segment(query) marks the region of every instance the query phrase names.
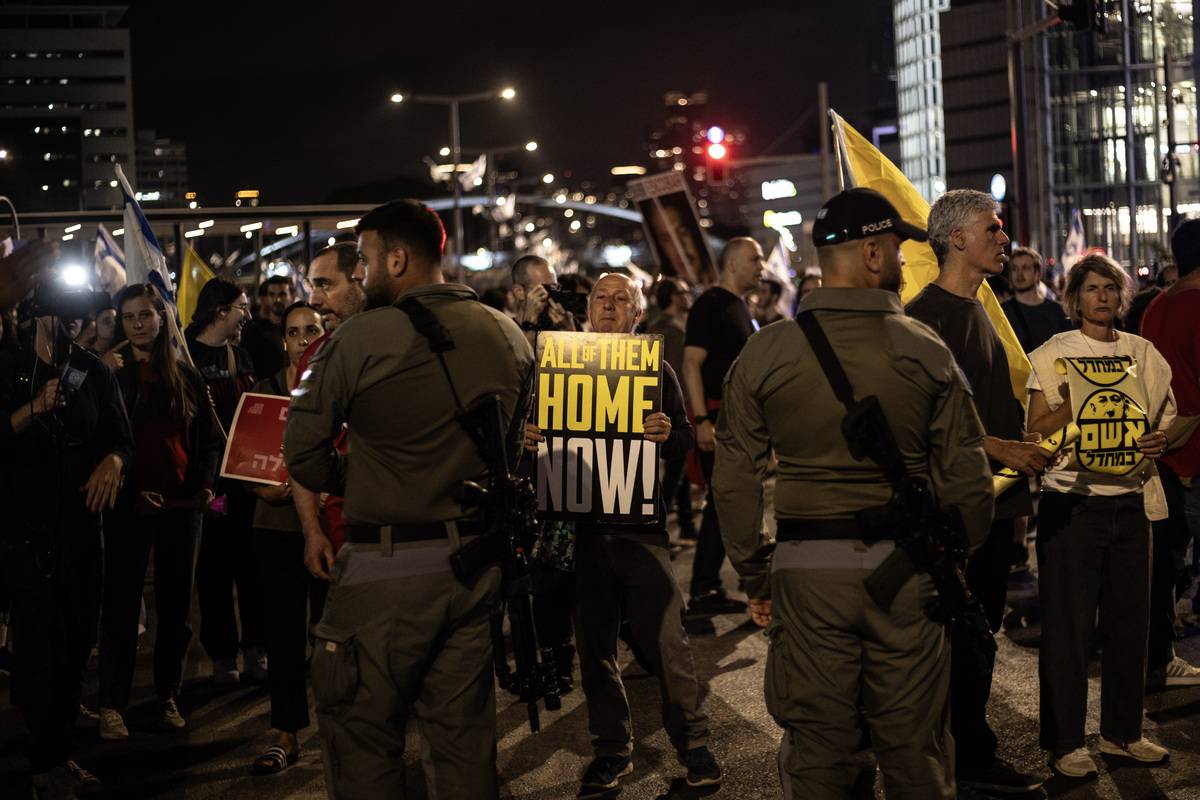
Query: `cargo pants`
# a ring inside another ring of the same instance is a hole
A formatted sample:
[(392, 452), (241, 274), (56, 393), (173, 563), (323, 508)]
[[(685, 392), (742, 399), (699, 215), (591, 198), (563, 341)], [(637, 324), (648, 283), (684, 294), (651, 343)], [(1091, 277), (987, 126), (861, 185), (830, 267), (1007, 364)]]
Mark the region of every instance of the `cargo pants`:
[(849, 796), (862, 768), (862, 727), (864, 723), (883, 778), (886, 797), (926, 800), (954, 797), (953, 741), (949, 731), (950, 648), (945, 628), (927, 618), (923, 607), (936, 593), (928, 576), (912, 577), (901, 589), (888, 612), (882, 611), (868, 596), (863, 583), (870, 569), (793, 569), (775, 569), (771, 578), (773, 619), (768, 631), (770, 642), (765, 678), (766, 708), (784, 731), (779, 754), (780, 776), (785, 800), (839, 800)]
[(448, 546), (414, 548), (402, 544), (386, 556), (377, 546), (346, 544), (338, 554), (323, 616), (317, 627), (311, 670), (328, 795), (337, 800), (370, 800), (405, 797), (404, 736), (409, 716), (415, 717), (422, 739), (422, 760), (429, 799), (497, 798), (495, 703), (489, 618), (500, 597), (500, 569), (488, 568), (470, 586), (461, 584), (448, 569)]

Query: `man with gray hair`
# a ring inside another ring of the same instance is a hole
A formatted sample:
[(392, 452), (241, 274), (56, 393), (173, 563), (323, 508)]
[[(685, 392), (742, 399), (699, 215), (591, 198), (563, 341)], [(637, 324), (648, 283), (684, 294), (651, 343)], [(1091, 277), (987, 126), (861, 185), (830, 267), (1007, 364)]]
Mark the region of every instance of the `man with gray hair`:
[[(998, 333), (976, 296), (985, 278), (1003, 273), (1009, 258), (1004, 250), (1010, 241), (997, 214), (998, 204), (987, 194), (972, 190), (951, 190), (934, 203), (928, 221), (929, 242), (939, 262), (940, 274), (905, 307), (908, 314), (934, 328), (953, 354), (972, 391), (973, 400), (985, 432), (984, 447), (993, 472), (1006, 465), (1031, 477), (1044, 471), (1050, 460), (1049, 455), (1035, 444), (1024, 441), (1022, 406), (1013, 395), (1008, 360)], [(951, 688), (952, 723), (959, 784), (986, 791), (1013, 793), (1032, 792), (1041, 785), (1040, 779), (1019, 773), (996, 755), (997, 740), (985, 716), (993, 676), (975, 671), (962, 641), (953, 641)], [(966, 576), (969, 589), (982, 603), (993, 631), (999, 630), (1005, 609), (1011, 547), (1015, 536), (1015, 519), (1033, 513), (1027, 482), (1023, 481), (996, 500), (993, 526), (987, 540), (969, 557)]]

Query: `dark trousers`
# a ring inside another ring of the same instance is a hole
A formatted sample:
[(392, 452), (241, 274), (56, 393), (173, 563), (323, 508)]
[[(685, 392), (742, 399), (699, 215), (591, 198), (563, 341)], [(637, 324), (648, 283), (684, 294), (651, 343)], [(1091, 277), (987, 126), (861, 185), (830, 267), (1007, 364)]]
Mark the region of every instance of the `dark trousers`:
[(1039, 590), (1042, 614), (1042, 637), (1039, 655), (1041, 747), (1061, 755), (1083, 746), (1087, 703), (1088, 663), (1098, 607), (1100, 620), (1099, 637), (1102, 649), (1101, 735), (1114, 742), (1130, 742), (1141, 738), (1143, 711), (1150, 591), (1151, 537), (1140, 494), (1117, 497), (1093, 497), (1045, 492), (1042, 497), (1038, 540)]
[(721, 588), (720, 569), (725, 559), (725, 550), (720, 531), (718, 517), (712, 489), (712, 475), (715, 456), (714, 452), (697, 450), (707, 487), (701, 525), (698, 535), (689, 594), (694, 597), (710, 590)]
[(83, 674), (95, 637), (100, 607), (103, 552), (103, 538), (96, 518), (82, 513), (74, 523), (65, 520), (54, 556), (43, 553), (35, 556), (18, 535), (4, 544), (0, 556), (11, 596), (11, 625), (14, 640), (12, 680), (10, 686), (11, 702), (21, 709), (30, 735), (25, 746), (34, 773), (46, 772), (69, 758), (69, 732), (78, 714)]
[[(235, 659), (239, 650), (238, 618), (241, 623), (240, 647), (265, 646), (262, 586), (257, 562), (250, 543), (255, 496), (233, 487), (228, 493), (230, 509), (227, 517), (206, 517), (197, 568), (197, 595), (201, 621), (200, 640), (210, 660)], [(234, 585), (237, 589), (237, 613), (234, 607)]]
[[(956, 747), (956, 761), (959, 769), (967, 771), (984, 767), (995, 758), (997, 739), (987, 720), (987, 707), (993, 675), (977, 672), (965, 642), (952, 639), (951, 680), (951, 724)], [(985, 542), (969, 556), (966, 574), (968, 587), (981, 603), (993, 632), (998, 631), (1002, 622), (1005, 608), (1011, 551), (1014, 534), (1014, 519), (996, 520)]]
[(691, 498), (691, 485), (687, 475), (687, 456), (678, 459), (664, 460), (664, 469), (662, 485), (663, 497), (669, 513), (673, 502), (677, 515), (681, 535), (695, 536), (695, 531)]
[(1153, 552), (1150, 591), (1150, 616), (1148, 646), (1148, 671), (1162, 670), (1174, 658), (1176, 589), (1189, 539), (1189, 529), (1185, 513), (1185, 496), (1183, 487), (1177, 475), (1160, 460), (1157, 464), (1167, 502), (1169, 517), (1152, 523)]
[(201, 532), (201, 514), (175, 510), (152, 516), (141, 515), (129, 510), (111, 516), (106, 527), (104, 569), (103, 609), (100, 632), (99, 681), (99, 705), (104, 708), (123, 709), (128, 706), (134, 673), (141, 601), (150, 552), (154, 552), (154, 598), (157, 625), (153, 661), (155, 689), (160, 698), (175, 697), (179, 692), (186, 655), (192, 634), (189, 618), (194, 573)]
[(669, 738), (678, 753), (707, 744), (708, 730), (686, 632), (682, 624), (683, 598), (674, 578), (667, 548), (626, 538), (596, 534), (580, 536), (577, 542), (576, 578), (577, 582), (576, 637), (591, 734), (596, 755), (631, 755), (633, 746), (630, 712), (617, 661), (617, 643), (624, 607), (633, 636), (659, 681), (662, 700), (662, 722)]
[(304, 537), (300, 532), (254, 529), (253, 546), (260, 567), (265, 597), (266, 645), (269, 663), (269, 685), (272, 728), (295, 733), (310, 724), (308, 708), (306, 654), (308, 639), (307, 620), (311, 612), (314, 625), (319, 620), (328, 584), (311, 576), (304, 564)]

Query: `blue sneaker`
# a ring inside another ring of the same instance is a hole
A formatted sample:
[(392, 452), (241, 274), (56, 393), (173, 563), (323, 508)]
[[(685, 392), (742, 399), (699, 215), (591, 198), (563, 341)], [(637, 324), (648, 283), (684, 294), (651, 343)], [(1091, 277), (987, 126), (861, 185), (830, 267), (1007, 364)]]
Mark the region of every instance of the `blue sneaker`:
[(634, 768), (631, 757), (611, 756), (597, 756), (588, 767), (583, 776), (580, 796), (583, 797), (595, 792), (615, 789), (618, 785), (621, 777), (631, 774)]
[(690, 749), (685, 754), (684, 761), (687, 771), (687, 784), (691, 787), (702, 787), (720, 785), (722, 778), (722, 772), (715, 758), (707, 746), (703, 746)]

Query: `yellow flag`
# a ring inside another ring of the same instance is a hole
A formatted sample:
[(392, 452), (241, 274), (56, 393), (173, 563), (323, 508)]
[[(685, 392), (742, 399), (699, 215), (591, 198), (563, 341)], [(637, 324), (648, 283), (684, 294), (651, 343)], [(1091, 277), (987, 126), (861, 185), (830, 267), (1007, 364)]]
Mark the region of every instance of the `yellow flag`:
[(191, 246), (186, 246), (184, 259), (181, 273), (179, 277), (177, 293), (177, 306), (183, 326), (186, 328), (190, 323), (196, 307), (199, 293), (202, 287), (215, 276), (208, 266), (198, 255)]
[[(930, 206), (906, 177), (891, 161), (836, 113), (831, 112), (839, 158), (852, 187), (870, 188), (884, 195), (896, 208), (904, 219), (923, 228), (927, 225)], [(1030, 363), (990, 287), (985, 281), (980, 287), (977, 296), (1000, 337), (1007, 357), (1014, 396), (1023, 404), (1027, 401), (1026, 382), (1032, 369)], [(903, 243), (902, 252), (906, 263), (903, 269), (904, 283), (901, 299), (906, 304), (937, 277), (939, 270), (935, 256), (929, 244), (910, 240)]]

